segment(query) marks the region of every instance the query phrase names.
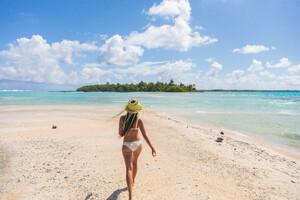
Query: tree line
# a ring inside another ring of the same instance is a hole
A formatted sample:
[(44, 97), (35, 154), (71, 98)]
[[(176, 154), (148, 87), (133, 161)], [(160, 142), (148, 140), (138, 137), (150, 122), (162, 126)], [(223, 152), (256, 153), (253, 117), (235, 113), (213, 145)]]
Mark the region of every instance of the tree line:
[(201, 91), (196, 89), (194, 84), (192, 85), (185, 85), (182, 83), (178, 84), (180, 85), (174, 84), (174, 80), (170, 80), (170, 82), (168, 83), (158, 82), (154, 83), (152, 82), (146, 83), (142, 81), (137, 84), (132, 84), (134, 83), (128, 84), (121, 84), (119, 83), (115, 84), (111, 84), (108, 82), (105, 84), (100, 84), (84, 86), (77, 89), (77, 91), (86, 92), (203, 92)]

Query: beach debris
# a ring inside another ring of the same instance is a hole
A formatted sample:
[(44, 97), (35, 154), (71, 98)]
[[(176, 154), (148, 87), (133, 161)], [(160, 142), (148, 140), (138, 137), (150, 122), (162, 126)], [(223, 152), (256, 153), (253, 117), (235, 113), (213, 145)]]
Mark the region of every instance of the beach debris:
[(222, 135), (224, 135), (224, 132), (222, 131), (219, 133)]
[(56, 129), (57, 127), (58, 126), (54, 125), (53, 124), (52, 129)]
[(220, 137), (219, 137), (214, 141), (218, 142), (222, 142), (224, 139)]
[(85, 199), (86, 200), (90, 199), (90, 197), (94, 194), (92, 193), (91, 193), (87, 195)]

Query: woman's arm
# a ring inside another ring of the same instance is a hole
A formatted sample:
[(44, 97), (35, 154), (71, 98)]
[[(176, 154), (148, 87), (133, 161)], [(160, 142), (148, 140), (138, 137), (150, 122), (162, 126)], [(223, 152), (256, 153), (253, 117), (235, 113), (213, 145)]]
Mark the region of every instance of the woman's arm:
[(123, 125), (124, 121), (124, 116), (121, 116), (119, 122), (119, 134), (122, 138)]
[(152, 150), (152, 154), (154, 158), (156, 156), (156, 152), (149, 139), (146, 133), (145, 126), (144, 128), (143, 122), (140, 118), (139, 121), (139, 127), (143, 136), (145, 140)]

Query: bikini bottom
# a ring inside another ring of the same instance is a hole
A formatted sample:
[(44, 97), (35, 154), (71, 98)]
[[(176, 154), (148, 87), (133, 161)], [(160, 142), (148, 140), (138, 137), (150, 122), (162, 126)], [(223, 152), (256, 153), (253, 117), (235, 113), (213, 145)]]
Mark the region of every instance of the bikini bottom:
[(141, 142), (142, 141), (135, 141), (133, 142), (124, 142), (123, 145), (127, 147), (133, 151), (134, 151), (140, 146)]

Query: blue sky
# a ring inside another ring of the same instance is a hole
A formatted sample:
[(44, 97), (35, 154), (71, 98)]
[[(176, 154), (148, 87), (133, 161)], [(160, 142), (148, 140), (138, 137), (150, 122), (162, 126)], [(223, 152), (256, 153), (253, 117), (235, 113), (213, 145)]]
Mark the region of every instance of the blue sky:
[(59, 1), (51, 0), (37, 1), (28, 1), (0, 0), (0, 90), (10, 89), (29, 90), (72, 90), (83, 85), (111, 82), (130, 83), (157, 81), (168, 82), (172, 79), (177, 83), (196, 84), (197, 89), (295, 89), (300, 90), (300, 1), (291, 0), (160, 0), (100, 1), (96, 0), (84, 1)]

